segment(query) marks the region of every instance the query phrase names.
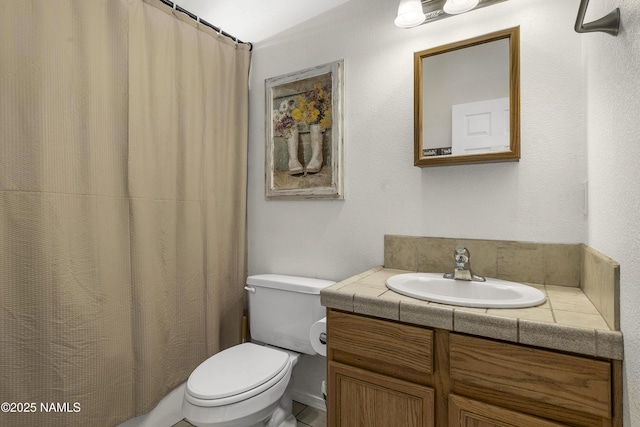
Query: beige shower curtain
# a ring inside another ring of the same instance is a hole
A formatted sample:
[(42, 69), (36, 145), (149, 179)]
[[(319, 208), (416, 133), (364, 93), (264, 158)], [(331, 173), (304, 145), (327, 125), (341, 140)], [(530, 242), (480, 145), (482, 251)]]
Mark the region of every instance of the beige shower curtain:
[(246, 167), (249, 49), (221, 36), (155, 0), (0, 0), (0, 329), (0, 403), (7, 402), (0, 413), (0, 426), (113, 426), (152, 409), (167, 392), (186, 379), (195, 366), (210, 355), (239, 341), (245, 270)]

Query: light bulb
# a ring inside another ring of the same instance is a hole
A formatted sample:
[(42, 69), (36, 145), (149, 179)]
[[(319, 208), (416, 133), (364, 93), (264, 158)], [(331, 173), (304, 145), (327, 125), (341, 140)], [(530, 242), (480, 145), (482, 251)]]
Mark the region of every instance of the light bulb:
[(402, 28), (410, 28), (419, 25), (425, 21), (425, 17), (420, 0), (401, 0), (398, 9), (398, 13), (396, 18), (394, 21), (395, 25)]
[(447, 0), (443, 8), (444, 12), (448, 14), (459, 14), (467, 12), (476, 7), (480, 0)]

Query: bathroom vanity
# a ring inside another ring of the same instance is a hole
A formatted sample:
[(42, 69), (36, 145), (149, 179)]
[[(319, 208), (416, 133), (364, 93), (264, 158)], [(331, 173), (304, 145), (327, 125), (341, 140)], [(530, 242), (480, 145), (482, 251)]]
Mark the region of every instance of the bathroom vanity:
[(588, 357), (494, 340), (334, 310), (328, 310), (328, 426), (366, 426), (501, 426), (505, 425), (540, 427), (565, 425), (580, 426), (621, 426), (621, 362), (616, 360)]
[[(510, 310), (457, 307), (418, 300), (391, 291), (384, 285), (390, 276), (420, 269), (402, 270), (384, 267), (372, 269), (321, 291), (322, 302), (327, 308), (327, 375), (328, 381), (327, 412), (328, 426), (413, 426), (434, 427), (457, 426), (479, 427), (502, 426), (576, 426), (587, 427), (622, 426), (622, 334), (610, 325), (578, 287), (551, 285), (552, 279), (534, 285), (545, 291), (549, 300), (536, 308)], [(394, 264), (392, 256), (387, 254), (387, 238), (385, 244), (385, 263)], [(568, 317), (569, 310), (583, 320), (583, 324)], [(548, 270), (544, 277), (556, 277)], [(584, 261), (579, 268), (585, 269)]]

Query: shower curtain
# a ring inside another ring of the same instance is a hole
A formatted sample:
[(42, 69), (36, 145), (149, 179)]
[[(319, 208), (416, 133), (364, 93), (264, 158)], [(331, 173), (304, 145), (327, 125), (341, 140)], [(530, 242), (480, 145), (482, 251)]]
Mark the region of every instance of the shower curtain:
[(113, 426), (152, 409), (167, 392), (185, 380), (195, 367), (210, 355), (239, 342), (246, 266), (246, 164), (250, 51), (155, 0), (2, 0), (0, 23), (0, 303), (0, 426)]

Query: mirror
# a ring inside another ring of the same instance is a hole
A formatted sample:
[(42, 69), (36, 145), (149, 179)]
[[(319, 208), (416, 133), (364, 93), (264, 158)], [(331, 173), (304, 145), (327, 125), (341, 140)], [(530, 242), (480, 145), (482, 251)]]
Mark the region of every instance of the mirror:
[(414, 164), (421, 167), (472, 163), (517, 161), (520, 157), (519, 76), (519, 26), (493, 33), (414, 53), (415, 86), (414, 111)]

